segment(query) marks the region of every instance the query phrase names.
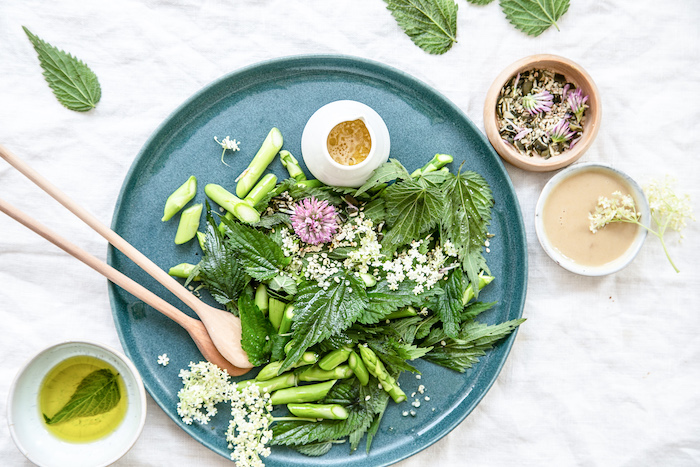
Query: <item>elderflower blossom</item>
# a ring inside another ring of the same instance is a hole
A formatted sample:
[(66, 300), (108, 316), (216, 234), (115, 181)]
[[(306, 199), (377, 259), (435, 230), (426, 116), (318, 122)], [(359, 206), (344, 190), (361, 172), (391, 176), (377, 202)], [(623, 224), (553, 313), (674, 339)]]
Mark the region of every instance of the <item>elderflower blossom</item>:
[(668, 260), (676, 272), (680, 271), (673, 262), (667, 249), (664, 236), (667, 229), (676, 230), (682, 236), (681, 230), (686, 226), (688, 220), (695, 220), (693, 214), (689, 196), (687, 194), (681, 197), (675, 194), (672, 189), (673, 179), (667, 176), (663, 181), (653, 181), (648, 185), (644, 187), (644, 192), (647, 198), (650, 208), (651, 217), (658, 230), (654, 230), (640, 221), (640, 215), (637, 211), (631, 196), (624, 196), (618, 191), (613, 193), (614, 198), (600, 197), (594, 213), (589, 213), (590, 229), (594, 234), (610, 222), (622, 222), (633, 223), (638, 225), (657, 237), (661, 243)]
[(330, 285), (330, 278), (341, 271), (342, 265), (338, 262), (329, 258), (326, 253), (310, 255), (304, 273), (304, 277), (308, 280), (314, 280), (318, 282), (319, 287), (327, 289)]
[(167, 366), (169, 363), (169, 357), (165, 353), (163, 354), (158, 356), (157, 360), (157, 364), (164, 366)]
[(215, 405), (228, 399), (230, 391), (229, 374), (210, 362), (203, 361), (198, 363), (190, 362), (189, 366), (190, 370), (181, 369), (179, 376), (183, 381), (184, 387), (177, 393), (180, 401), (177, 405), (177, 411), (184, 423), (190, 425), (194, 421), (206, 424), (218, 411)]
[(232, 449), (231, 459), (239, 466), (261, 467), (265, 465), (260, 458), (269, 456), (271, 451), (267, 445), (272, 438), (272, 431), (269, 427), (273, 420), (271, 413), (273, 409), (269, 393), (261, 391), (257, 385), (252, 384), (240, 389), (234, 383), (230, 392), (231, 410), (232, 419), (225, 434), (229, 449)]
[(695, 220), (689, 195), (678, 196), (673, 191), (673, 185), (676, 181), (671, 177), (667, 176), (662, 180), (653, 180), (643, 188), (649, 203), (652, 216), (659, 226), (665, 226), (682, 234), (682, 229), (686, 227), (687, 221), (691, 221)]
[(214, 140), (222, 147), (221, 162), (225, 165), (230, 166), (224, 161), (224, 157), (226, 150), (230, 150), (233, 152), (238, 151), (240, 142), (235, 140), (236, 139), (231, 140), (229, 136), (227, 136), (221, 141), (218, 140), (216, 136), (214, 136)]
[(398, 290), (399, 284), (406, 279), (408, 279), (416, 283), (412, 291), (416, 296), (428, 290), (432, 289), (435, 284), (445, 276), (445, 271), (443, 267), (447, 258), (443, 252), (443, 248), (439, 245), (432, 250), (422, 253), (421, 250), (424, 246), (424, 240), (413, 240), (408, 250), (405, 250), (399, 254), (392, 260), (381, 263), (381, 267), (387, 272), (386, 276), (388, 284), (389, 290)]

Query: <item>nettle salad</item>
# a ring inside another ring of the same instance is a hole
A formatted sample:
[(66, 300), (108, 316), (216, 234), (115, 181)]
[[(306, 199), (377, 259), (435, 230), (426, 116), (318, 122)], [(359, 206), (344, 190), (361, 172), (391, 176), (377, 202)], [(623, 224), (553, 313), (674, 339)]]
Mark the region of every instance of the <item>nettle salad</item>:
[[(193, 363), (179, 373), (184, 385), (179, 394), (178, 413), (185, 423), (207, 423), (217, 412), (218, 403), (230, 402), (232, 415), (226, 435), (232, 459), (240, 465), (261, 465), (273, 446), (286, 446), (308, 456), (324, 455), (337, 443), (348, 443), (351, 454), (365, 438), (368, 453), (388, 404), (406, 404), (403, 416), (413, 414), (410, 399), (397, 382), (402, 372), (420, 374), (411, 362), (420, 358), (462, 373), (522, 322), (521, 318), (492, 326), (479, 322), (479, 314), (495, 305), (478, 301), (479, 291), (493, 281), (484, 254), (489, 251), (489, 225), (493, 200), (489, 185), (479, 174), (460, 168), (455, 175), (445, 167), (453, 158), (439, 153), (423, 167), (411, 173), (395, 158), (378, 167), (361, 188), (333, 187), (307, 178), (293, 155), (282, 149), (282, 134), (273, 128), (248, 168), (238, 177), (235, 195), (220, 185), (206, 185), (205, 194), (222, 209), (212, 209), (206, 201), (206, 232), (198, 232), (202, 203), (183, 210), (176, 240), (179, 244), (197, 238), (204, 254), (198, 264), (179, 264), (169, 273), (186, 279), (189, 286), (206, 289), (217, 302), (242, 319), (242, 347), (258, 371), (256, 378), (234, 383), (226, 372), (208, 362)], [(195, 197), (197, 180), (192, 177), (167, 200), (164, 219), (169, 219)], [(290, 177), (282, 181), (264, 171), (278, 154)], [(227, 138), (220, 142), (224, 152), (238, 149), (238, 141)]]

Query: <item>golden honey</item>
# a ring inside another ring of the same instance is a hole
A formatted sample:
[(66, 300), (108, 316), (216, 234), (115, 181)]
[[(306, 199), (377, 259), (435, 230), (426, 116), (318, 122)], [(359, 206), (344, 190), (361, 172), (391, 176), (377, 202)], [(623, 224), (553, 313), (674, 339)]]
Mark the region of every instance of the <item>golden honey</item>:
[(363, 121), (359, 120), (346, 121), (342, 122), (334, 127), (329, 134), (327, 140), (327, 148), (332, 159), (340, 164), (350, 166), (358, 164), (365, 160), (370, 153), (372, 142), (369, 132)]

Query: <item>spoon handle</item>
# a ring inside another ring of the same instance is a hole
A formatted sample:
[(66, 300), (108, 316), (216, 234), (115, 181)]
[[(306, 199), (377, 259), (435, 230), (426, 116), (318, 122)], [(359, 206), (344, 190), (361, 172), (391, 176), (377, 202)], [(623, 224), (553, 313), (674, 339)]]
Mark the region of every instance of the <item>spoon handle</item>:
[(188, 332), (203, 355), (207, 360), (226, 370), (232, 375), (242, 374), (247, 371), (235, 367), (218, 352), (201, 322), (189, 316), (130, 278), (79, 247), (4, 200), (0, 198), (0, 212), (2, 212), (55, 245), (93, 269), (115, 284), (177, 323)]
[(1, 145), (0, 146), (0, 156), (44, 191), (65, 207), (103, 237), (111, 244), (172, 293), (202, 318), (200, 312), (204, 304), (177, 281), (119, 235), (103, 224), (95, 217), (70, 198), (27, 164)]

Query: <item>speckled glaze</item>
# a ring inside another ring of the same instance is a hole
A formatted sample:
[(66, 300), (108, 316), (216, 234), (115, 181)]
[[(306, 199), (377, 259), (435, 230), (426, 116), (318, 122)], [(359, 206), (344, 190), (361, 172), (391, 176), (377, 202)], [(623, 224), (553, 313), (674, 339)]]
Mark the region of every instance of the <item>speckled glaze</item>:
[[(127, 175), (113, 216), (113, 228), (164, 270), (183, 261), (198, 263), (201, 254), (195, 241), (179, 246), (173, 243), (178, 216), (163, 224), (160, 220), (165, 198), (191, 175), (198, 177), (199, 189), (194, 202), (204, 202), (203, 184), (216, 183), (233, 189), (235, 177), (247, 166), (272, 126), (279, 127), (284, 137), (284, 147), (300, 159), (300, 140), (305, 123), (318, 108), (334, 100), (347, 99), (368, 103), (383, 117), (391, 135), (391, 157), (401, 160), (410, 172), (426, 163), (436, 152), (454, 155), (453, 171), (465, 160), (465, 168), (482, 174), (494, 190), (495, 202), (490, 232), (494, 234), (486, 258), (496, 280), (483, 291), (480, 299), (499, 303), (480, 319), (491, 324), (522, 316), (527, 280), (527, 251), (522, 217), (514, 189), (500, 160), (484, 136), (457, 107), (427, 85), (399, 71), (374, 62), (343, 56), (298, 56), (269, 61), (229, 74), (205, 87), (176, 110), (147, 141)], [(276, 447), (265, 462), (270, 466), (370, 466), (389, 465), (421, 451), (447, 434), (475, 408), (498, 376), (513, 343), (515, 333), (492, 350), (468, 372), (460, 374), (423, 361), (415, 362), (423, 379), (404, 373), (399, 382), (409, 396), (422, 383), (431, 401), (423, 401), (415, 417), (403, 417), (401, 412), (413, 407), (390, 404), (368, 455), (363, 442), (358, 450), (350, 455), (347, 443), (334, 446), (328, 454), (318, 458), (304, 456), (286, 448)], [(177, 393), (182, 386), (177, 372), (202, 356), (183, 330), (157, 312), (135, 301), (133, 297), (111, 284), (109, 290), (116, 328), (125, 351), (139, 369), (148, 392), (165, 412), (191, 436), (222, 456), (229, 457), (224, 436), (228, 421), (226, 408), (208, 426), (184, 425), (176, 413)], [(112, 247), (107, 255), (110, 264), (190, 314), (173, 296)], [(241, 151), (226, 157), (231, 169), (220, 163), (221, 149), (212, 138), (228, 135), (241, 141)], [(270, 169), (282, 179), (287, 176), (279, 160), (275, 160)], [(157, 355), (167, 352), (171, 362), (167, 367), (157, 365)]]

